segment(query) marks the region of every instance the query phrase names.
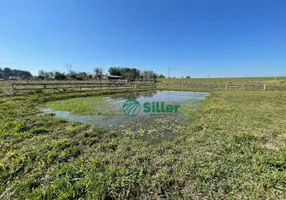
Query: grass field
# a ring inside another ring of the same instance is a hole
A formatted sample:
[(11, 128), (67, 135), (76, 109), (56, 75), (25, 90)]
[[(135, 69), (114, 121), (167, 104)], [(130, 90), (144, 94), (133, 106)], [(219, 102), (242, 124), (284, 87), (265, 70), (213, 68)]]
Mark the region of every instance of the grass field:
[(46, 105), (47, 107), (51, 107), (56, 110), (67, 111), (68, 111), (73, 114), (83, 114), (81, 115), (99, 114), (110, 115), (115, 113), (110, 112), (112, 111), (112, 104), (107, 104), (104, 100), (104, 98), (105, 97), (101, 96), (96, 98), (92, 97), (85, 97), (83, 102), (82, 98), (73, 98), (65, 100), (52, 101), (47, 103)]
[(0, 81), (0, 96), (4, 95), (8, 95), (12, 94), (11, 85), (12, 84), (8, 81)]
[(227, 83), (225, 82), (232, 83), (258, 83), (256, 82), (265, 83), (286, 83), (286, 77), (231, 77), (229, 78), (188, 78), (190, 79), (184, 78), (159, 78), (157, 79), (159, 82), (168, 83), (185, 82), (190, 83)]
[(23, 95), (39, 93), (66, 93), (87, 92), (91, 92), (101, 90), (109, 90), (142, 89), (148, 90), (149, 89), (153, 89), (157, 86), (153, 83), (148, 82), (128, 83), (124, 81), (109, 81), (105, 80), (97, 81), (99, 80), (81, 81), (35, 81), (20, 80), (16, 81), (0, 81), (0, 96), (15, 95)]
[(68, 122), (49, 114), (42, 114), (38, 108), (50, 100), (56, 100), (82, 96), (99, 95), (99, 93), (85, 94), (33, 95), (22, 97), (3, 97), (0, 102), (0, 143), (1, 147), (0, 158), (0, 199), (145, 199), (157, 199), (161, 198), (176, 199), (182, 198), (197, 199), (286, 199), (286, 193), (286, 128), (286, 91), (224, 91), (214, 92), (197, 113), (190, 129), (183, 131), (175, 138), (155, 143), (151, 141), (124, 137), (94, 126)]
[(157, 84), (157, 88), (163, 89), (178, 90), (206, 91), (211, 91), (234, 90), (247, 90), (254, 91), (269, 90), (267, 91), (281, 90), (286, 91), (286, 77), (243, 77), (241, 78), (189, 78), (191, 79), (183, 78), (159, 78)]
[[(267, 83), (267, 90), (286, 90), (286, 77), (239, 77), (235, 78), (189, 78), (191, 79), (183, 78), (157, 78), (157, 87), (161, 89), (191, 90), (206, 91), (224, 90), (225, 84), (240, 85), (247, 85), (246, 90), (263, 90), (263, 85)], [(40, 92), (44, 91), (47, 92), (61, 92), (55, 89), (59, 88), (68, 92), (78, 92), (78, 90), (86, 91), (90, 90), (97, 89), (98, 86), (92, 85), (88, 88), (83, 88), (79, 89), (77, 86), (69, 84), (69, 81), (29, 81), (30, 84), (36, 83), (42, 84), (46, 83), (51, 84), (57, 84), (54, 86), (50, 85), (46, 85), (43, 90), (44, 85), (17, 86), (18, 89), (24, 89), (31, 88), (31, 90), (16, 91), (18, 95), (20, 94)], [(12, 81), (0, 81), (0, 96), (11, 95), (13, 94), (11, 85)], [(142, 84), (137, 84), (137, 87), (150, 87), (150, 84), (140, 83)], [(17, 81), (17, 83), (23, 83), (28, 84), (28, 81)], [(125, 86), (134, 86), (134, 84), (128, 84)], [(90, 83), (96, 83), (96, 81), (90, 81)], [(83, 84), (84, 86), (84, 82), (77, 82)]]

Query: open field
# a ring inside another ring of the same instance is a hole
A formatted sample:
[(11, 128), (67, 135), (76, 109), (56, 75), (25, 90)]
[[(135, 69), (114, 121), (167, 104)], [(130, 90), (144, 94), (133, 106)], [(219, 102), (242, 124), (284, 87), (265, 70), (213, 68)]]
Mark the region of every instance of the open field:
[[(51, 114), (43, 114), (38, 108), (49, 101), (94, 95), (111, 94), (118, 91), (111, 91), (101, 93), (96, 92), (88, 93), (48, 94), (36, 94), (23, 97), (3, 97), (0, 102), (0, 143), (1, 147), (0, 158), (0, 199), (77, 199), (157, 199), (161, 198), (176, 199), (182, 198), (197, 199), (286, 199), (286, 193), (286, 128), (286, 91), (215, 91), (203, 105), (189, 120), (190, 128), (179, 133), (175, 138), (163, 140), (155, 143), (151, 140), (146, 140), (123, 136), (96, 126), (78, 123), (73, 123), (57, 118)], [(186, 108), (186, 112), (191, 111)]]
[(192, 78), (188, 79), (184, 78), (170, 78), (158, 79), (157, 87), (161, 89), (168, 89), (201, 91), (211, 91), (234, 90), (249, 90), (253, 91), (266, 90), (286, 90), (286, 77), (248, 77), (246, 78)]
[(165, 79), (160, 78), (156, 79), (161, 82), (168, 83), (184, 82), (193, 83), (227, 83), (225, 82), (232, 83), (254, 83), (259, 82), (268, 84), (273, 83), (286, 83), (286, 77), (231, 77), (227, 78), (188, 78), (190, 79), (184, 78), (163, 78)]
[[(158, 78), (157, 81), (158, 81), (156, 85), (158, 89), (167, 89), (201, 91), (219, 91), (227, 89), (228, 90), (286, 90), (286, 77), (245, 77), (240, 78), (192, 78), (188, 79), (184, 78)], [(0, 96), (13, 94), (12, 84), (14, 83), (14, 94), (36, 93), (45, 92), (51, 93), (64, 92), (76, 92), (81, 91), (83, 92), (99, 90), (120, 88), (125, 89), (122, 87), (131, 88), (136, 88), (134, 87), (145, 88), (151, 87), (155, 86), (151, 83), (123, 83), (119, 84), (114, 82), (108, 82), (104, 81), (100, 82), (96, 81), (87, 81), (89, 82), (81, 81), (29, 81), (31, 82), (23, 81), (0, 81)]]

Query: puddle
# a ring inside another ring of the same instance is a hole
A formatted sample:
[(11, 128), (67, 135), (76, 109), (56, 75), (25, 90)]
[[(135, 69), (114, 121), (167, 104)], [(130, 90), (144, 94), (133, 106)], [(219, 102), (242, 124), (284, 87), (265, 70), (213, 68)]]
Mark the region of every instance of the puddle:
[[(167, 137), (172, 136), (178, 132), (182, 131), (191, 123), (188, 120), (192, 114), (199, 108), (202, 102), (210, 94), (206, 92), (196, 92), (174, 91), (150, 91), (146, 92), (142, 92), (119, 94), (111, 95), (108, 97), (104, 98), (104, 101), (111, 106), (101, 106), (99, 109), (107, 110), (111, 108), (110, 113), (116, 113), (112, 115), (100, 115), (96, 114), (84, 115), (73, 114), (67, 111), (54, 110), (51, 108), (44, 108), (41, 110), (45, 113), (53, 113), (58, 117), (65, 119), (72, 122), (78, 122), (92, 124), (98, 126), (102, 126), (121, 133), (125, 135), (133, 136), (135, 135), (143, 137), (147, 135), (154, 137), (162, 136)], [(144, 113), (142, 107), (145, 102), (164, 102), (165, 105), (172, 104), (180, 104), (179, 112), (174, 112), (170, 113), (166, 112), (162, 113)], [(124, 102), (129, 99), (135, 99), (140, 103), (141, 109), (139, 113), (135, 116), (126, 116), (123, 112), (123, 108)], [(99, 98), (97, 97), (87, 97), (79, 99), (83, 102), (88, 98), (88, 102), (93, 100), (90, 98)]]

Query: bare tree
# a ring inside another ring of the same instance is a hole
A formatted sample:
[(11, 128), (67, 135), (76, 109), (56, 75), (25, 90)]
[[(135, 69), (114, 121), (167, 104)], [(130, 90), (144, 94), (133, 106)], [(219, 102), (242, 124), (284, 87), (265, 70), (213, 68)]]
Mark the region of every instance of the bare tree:
[(156, 81), (157, 75), (157, 74), (152, 71), (148, 71), (146, 70), (142, 72), (141, 71), (141, 75), (143, 79), (143, 81)]
[(104, 72), (103, 68), (98, 67), (94, 69), (95, 77), (97, 79), (101, 79), (101, 75), (102, 76)]
[(50, 73), (46, 71), (40, 70), (38, 74), (39, 74), (39, 78), (40, 77), (43, 79), (47, 80), (52, 78)]

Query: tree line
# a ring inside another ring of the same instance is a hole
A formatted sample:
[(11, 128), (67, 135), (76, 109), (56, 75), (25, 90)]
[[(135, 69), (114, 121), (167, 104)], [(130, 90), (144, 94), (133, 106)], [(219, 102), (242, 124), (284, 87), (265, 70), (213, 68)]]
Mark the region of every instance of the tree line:
[(138, 69), (134, 68), (130, 68), (122, 67), (124, 68), (118, 67), (110, 67), (108, 71), (110, 75), (114, 75), (119, 76), (123, 79), (125, 79), (129, 81), (148, 81), (155, 80), (159, 77), (160, 78), (166, 78), (162, 75), (159, 75), (154, 72), (155, 71), (147, 70), (141, 71)]
[(53, 72), (43, 71), (45, 70), (40, 70), (37, 77), (35, 77), (36, 79), (41, 80), (89, 80), (93, 78), (93, 75), (90, 74), (85, 72), (75, 72), (71, 70), (70, 69), (68, 73), (62, 73), (57, 71)]
[(55, 71), (47, 71), (41, 70), (38, 72), (38, 76), (33, 76), (29, 71), (23, 70), (12, 69), (5, 67), (4, 69), (0, 68), (0, 78), (5, 78), (13, 76), (13, 77), (17, 77), (21, 79), (50, 80), (88, 80), (95, 79), (100, 80), (115, 77), (126, 80), (130, 82), (135, 81), (156, 81), (157, 78), (165, 78), (165, 76), (161, 74), (161, 75), (156, 74), (153, 70), (140, 70), (136, 68), (120, 67), (110, 67), (108, 70), (108, 75), (104, 73), (104, 69), (99, 67), (98, 67), (93, 70), (94, 74), (92, 74), (85, 72), (77, 72), (70, 70), (66, 73)]
[(105, 74), (103, 68), (98, 67), (94, 69), (94, 75), (85, 72), (81, 72), (77, 73), (71, 70), (67, 73), (53, 72), (49, 72), (41, 70), (39, 72), (38, 79), (45, 80), (53, 79), (58, 80), (89, 80), (94, 78), (95, 79), (100, 80), (105, 79), (109, 77), (113, 77), (117, 76), (119, 79), (123, 79), (129, 81), (129, 82), (136, 81), (156, 81), (157, 78), (165, 78), (163, 74), (158, 76), (155, 72), (149, 70), (139, 71), (141, 70), (135, 68), (119, 67), (110, 67), (108, 71), (109, 75)]
[(0, 68), (0, 78), (5, 79), (3, 78), (14, 77), (18, 77), (22, 79), (29, 79), (33, 78), (33, 76), (29, 71), (23, 70), (11, 69), (7, 67), (4, 68)]

